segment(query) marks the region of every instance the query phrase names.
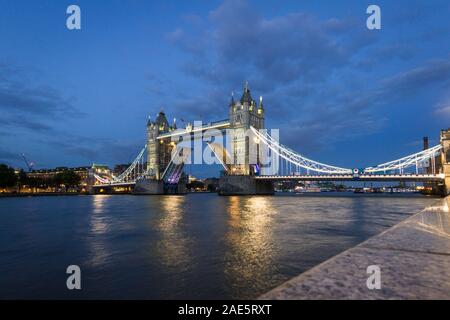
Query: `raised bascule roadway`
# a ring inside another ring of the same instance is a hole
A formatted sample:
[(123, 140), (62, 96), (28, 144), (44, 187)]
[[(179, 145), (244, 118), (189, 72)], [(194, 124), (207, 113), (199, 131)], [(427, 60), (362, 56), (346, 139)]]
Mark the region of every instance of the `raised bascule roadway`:
[[(177, 128), (175, 120), (171, 126), (162, 110), (157, 116), (155, 122), (149, 118), (147, 125), (147, 142), (130, 166), (121, 175), (102, 175), (92, 171), (91, 187), (94, 193), (99, 189), (129, 186), (133, 188), (135, 193), (153, 194), (184, 193), (185, 176), (183, 172), (184, 164), (191, 162), (191, 145), (182, 141), (204, 140), (209, 132), (226, 132), (226, 137), (230, 142), (225, 146), (211, 142), (205, 142), (224, 169), (219, 182), (219, 193), (224, 195), (239, 194), (273, 194), (273, 181), (297, 180), (304, 181), (394, 181), (427, 183), (440, 188), (442, 193), (448, 194), (450, 190), (450, 130), (441, 130), (440, 144), (401, 158), (374, 166), (361, 169), (336, 167), (310, 159), (280, 143), (277, 138), (267, 132), (264, 128), (264, 115), (265, 111), (261, 96), (258, 105), (252, 97), (246, 83), (241, 100), (235, 101), (233, 95), (229, 105), (229, 119), (199, 125), (189, 123), (183, 128)], [(257, 146), (257, 151), (250, 145), (254, 142)], [(266, 165), (266, 159), (270, 159), (270, 166)]]

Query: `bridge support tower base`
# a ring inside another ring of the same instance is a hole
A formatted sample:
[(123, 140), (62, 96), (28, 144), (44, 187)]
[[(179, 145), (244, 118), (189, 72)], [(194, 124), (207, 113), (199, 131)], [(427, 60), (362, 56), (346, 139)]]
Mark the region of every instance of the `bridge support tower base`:
[(136, 181), (135, 188), (134, 186), (133, 194), (150, 194), (159, 195), (164, 194), (164, 182), (160, 180), (157, 180), (146, 179), (142, 180)]
[(270, 181), (257, 180), (254, 176), (240, 175), (230, 175), (228, 176), (222, 176), (219, 180), (219, 195), (274, 195), (274, 190), (273, 183)]
[(450, 195), (450, 167), (446, 165), (444, 165), (444, 172), (445, 174), (444, 183), (440, 190), (443, 196), (447, 196)]
[(135, 185), (133, 192), (133, 194), (142, 195), (154, 195), (175, 194), (186, 194), (185, 181), (180, 181), (179, 185), (168, 186), (161, 180), (146, 179), (142, 180), (138, 180)]

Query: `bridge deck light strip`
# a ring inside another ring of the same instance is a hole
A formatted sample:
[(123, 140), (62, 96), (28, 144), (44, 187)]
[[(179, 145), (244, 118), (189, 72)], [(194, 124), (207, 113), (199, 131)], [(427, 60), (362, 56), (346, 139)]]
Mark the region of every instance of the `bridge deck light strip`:
[(443, 145), (436, 145), (436, 146), (408, 156), (395, 160), (364, 169), (364, 173), (372, 173), (389, 171), (399, 169), (403, 169), (417, 165), (425, 162), (431, 159), (432, 160), (438, 155), (439, 155)]
[(352, 170), (350, 169), (333, 166), (321, 163), (307, 158), (286, 147), (282, 145), (277, 141), (272, 138), (268, 133), (263, 134), (257, 130), (253, 127), (250, 128), (256, 136), (261, 141), (279, 156), (291, 163), (295, 165), (311, 171), (316, 172), (328, 174), (351, 174)]
[(94, 178), (98, 181), (104, 186), (109, 185), (114, 185), (129, 184), (130, 182), (134, 182), (139, 179), (147, 173), (143, 169), (143, 162), (145, 151), (147, 148), (147, 143), (145, 145), (129, 167), (120, 175), (116, 178), (113, 174), (111, 179), (107, 179), (100, 176), (94, 173)]
[[(428, 149), (402, 158), (364, 169), (360, 174), (354, 175), (351, 169), (338, 167), (325, 164), (309, 159), (290, 149), (282, 145), (274, 139), (266, 132), (263, 134), (253, 127), (250, 127), (255, 136), (274, 153), (288, 162), (297, 166), (319, 174), (302, 176), (297, 175), (291, 176), (286, 176), (268, 175), (257, 177), (259, 179), (318, 179), (336, 179), (385, 180), (394, 179), (424, 181), (436, 180), (440, 180), (444, 179), (444, 174), (424, 174), (418, 174), (417, 169), (419, 165), (431, 159), (434, 167), (435, 157), (439, 155), (442, 150), (442, 145), (438, 145)], [(145, 145), (132, 163), (122, 174), (117, 177), (113, 175), (110, 179), (94, 174), (95, 179), (102, 185), (94, 185), (94, 187), (102, 186), (123, 185), (133, 184), (138, 180), (148, 174), (148, 169), (144, 171), (144, 163), (145, 151), (148, 145)], [(231, 123), (227, 120), (223, 120), (187, 131), (182, 129), (159, 136), (158, 139), (177, 136), (185, 135), (210, 129), (227, 128)], [(416, 165), (416, 174), (404, 174), (403, 169)], [(400, 169), (400, 174), (385, 173), (396, 169)], [(186, 157), (183, 157), (182, 162), (185, 163), (188, 152), (186, 152)], [(216, 154), (213, 147), (212, 151)], [(385, 174), (376, 174), (381, 172)], [(180, 144), (177, 148), (181, 148)]]
[(112, 182), (117, 183), (123, 182), (128, 178), (129, 178), (133, 171), (139, 163), (140, 162), (144, 155), (144, 153), (147, 148), (147, 144), (145, 144), (145, 145), (140, 152), (133, 162), (122, 174), (117, 177), (113, 178)]
[(94, 174), (95, 179), (96, 179), (100, 182), (104, 184), (108, 184), (112, 182), (111, 181), (107, 179), (103, 178), (100, 176), (96, 174)]
[(157, 137), (157, 139), (163, 139), (175, 137), (179, 136), (183, 136), (214, 129), (222, 129), (227, 128), (231, 125), (229, 120), (223, 120), (221, 121), (213, 122), (205, 124), (200, 127), (194, 127), (190, 130), (184, 129), (179, 129), (166, 133), (162, 134)]
[(341, 174), (327, 175), (322, 174), (318, 175), (268, 175), (254, 176), (258, 180), (281, 181), (289, 180), (300, 181), (381, 181), (400, 181), (419, 182), (442, 181), (444, 180), (445, 176), (444, 174), (438, 174), (434, 175), (430, 174), (397, 174), (393, 175), (375, 174), (364, 174), (357, 176), (346, 174)]

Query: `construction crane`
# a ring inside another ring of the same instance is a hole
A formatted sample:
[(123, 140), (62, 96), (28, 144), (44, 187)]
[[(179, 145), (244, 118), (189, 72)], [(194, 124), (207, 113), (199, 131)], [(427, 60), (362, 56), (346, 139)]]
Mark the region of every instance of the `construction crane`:
[(33, 162), (29, 162), (26, 157), (24, 153), (22, 153), (22, 157), (28, 168), (29, 172), (31, 172), (33, 168), (34, 164)]

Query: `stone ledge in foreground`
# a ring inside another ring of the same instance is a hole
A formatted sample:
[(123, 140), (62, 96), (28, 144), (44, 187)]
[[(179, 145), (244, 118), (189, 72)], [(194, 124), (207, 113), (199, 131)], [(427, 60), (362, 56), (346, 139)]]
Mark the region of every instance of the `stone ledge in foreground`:
[[(373, 237), (359, 245), (336, 256), (303, 273), (260, 297), (260, 299), (450, 299), (450, 215), (449, 210), (450, 196), (439, 202), (378, 235)], [(369, 290), (365, 284), (369, 275), (366, 272), (368, 265), (379, 265), (381, 270), (381, 290)]]

